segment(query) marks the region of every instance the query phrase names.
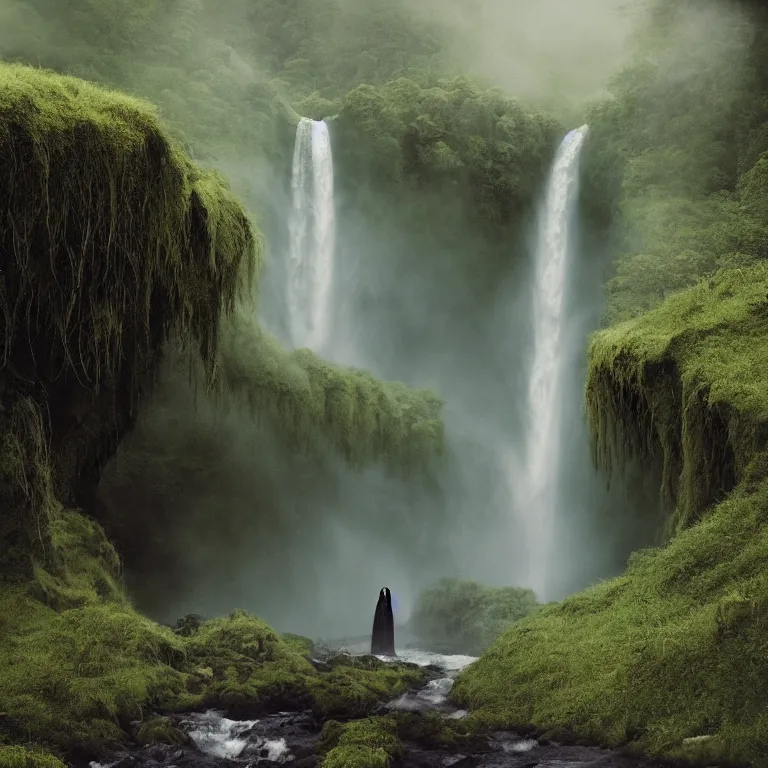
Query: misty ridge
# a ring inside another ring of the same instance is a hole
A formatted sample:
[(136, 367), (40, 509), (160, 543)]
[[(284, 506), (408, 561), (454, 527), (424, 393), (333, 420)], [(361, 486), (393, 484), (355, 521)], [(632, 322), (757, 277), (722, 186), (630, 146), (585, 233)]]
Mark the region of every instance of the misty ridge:
[[(444, 400), (445, 451), (418, 470), (398, 472), (379, 463), (359, 470), (333, 454), (282, 440), (284, 414), (254, 411), (234, 397), (226, 406), (190, 381), (183, 351), (169, 355), (158, 386), (102, 477), (97, 496), (100, 519), (124, 558), (128, 587), (140, 607), (162, 622), (186, 613), (223, 614), (241, 606), (283, 630), (330, 638), (369, 630), (371, 597), (386, 583), (398, 597), (402, 619), (407, 618), (419, 592), (445, 575), (499, 586), (531, 587), (525, 523), (538, 511), (520, 504), (515, 492), (525, 477), (524, 443), (533, 337), (532, 287), (538, 218), (550, 161), (565, 132), (621, 104), (637, 113), (632, 136), (648, 145), (630, 159), (625, 186), (654, 184), (682, 206), (719, 184), (705, 162), (742, 90), (753, 28), (735, 3), (660, 3), (611, 0), (524, 2), (328, 0), (212, 3), (207, 0), (52, 2), (0, 0), (0, 56), (118, 87), (157, 103), (162, 117), (198, 161), (222, 171), (265, 236), (264, 264), (256, 298), (240, 307), (246, 323), (256, 320), (286, 348), (291, 348), (285, 293), (291, 207), (291, 161), (297, 117), (329, 118), (335, 186), (335, 276), (330, 339), (321, 356), (340, 366), (365, 369), (380, 379), (433, 390)], [(600, 177), (602, 123), (590, 134), (583, 153), (582, 216), (573, 228), (574, 260), (567, 280), (562, 403), (562, 465), (556, 527), (551, 533), (551, 585), (541, 600), (555, 600), (622, 570), (630, 552), (660, 540), (660, 503), (639, 478), (610, 486), (591, 464), (583, 398), (588, 335), (606, 319), (623, 319), (649, 307), (669, 288), (685, 287), (689, 278), (658, 272), (637, 307), (610, 303), (628, 289), (621, 279), (667, 225), (665, 209), (627, 193), (625, 216), (606, 223), (595, 210), (611, 193)], [(504, 112), (509, 147), (537, 136), (508, 162), (525, 168), (514, 182), (492, 179), (470, 194), (463, 169), (491, 164), (472, 146), (425, 159), (423, 147), (439, 115), (476, 133)], [(699, 150), (702, 166), (673, 164), (700, 114), (680, 103), (691, 90), (706, 101), (706, 125)], [(425, 117), (408, 114), (391, 81), (412, 80)], [(639, 84), (637, 98), (621, 101), (646, 68), (654, 70), (651, 85)], [(626, 260), (623, 272), (613, 270), (617, 243)], [(246, 356), (246, 349), (228, 343), (223, 354)], [(413, 156), (398, 152), (414, 140)]]

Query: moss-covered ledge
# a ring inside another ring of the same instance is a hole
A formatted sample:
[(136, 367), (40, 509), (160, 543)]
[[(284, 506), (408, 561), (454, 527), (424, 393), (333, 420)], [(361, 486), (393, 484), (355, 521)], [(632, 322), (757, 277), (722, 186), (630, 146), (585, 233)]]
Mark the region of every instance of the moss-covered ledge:
[(744, 477), (756, 454), (768, 446), (768, 266), (762, 263), (750, 268), (726, 270), (693, 288), (669, 298), (661, 307), (640, 317), (597, 333), (591, 341), (586, 396), (596, 463), (607, 470), (621, 468), (627, 458), (634, 457), (645, 463), (658, 462), (662, 470), (662, 493), (676, 507), (667, 532), (672, 533), (695, 522), (703, 511), (729, 493)]
[(588, 397), (598, 459), (619, 463), (629, 455), (664, 461), (678, 498), (675, 532), (667, 546), (634, 553), (623, 576), (596, 585), (518, 622), (457, 679), (451, 695), (458, 704), (476, 709), (475, 717), (494, 726), (534, 727), (541, 732), (568, 732), (577, 739), (705, 765), (765, 765), (768, 742), (768, 717), (764, 681), (768, 676), (765, 639), (768, 628), (768, 458), (765, 427), (768, 411), (768, 264), (728, 272), (670, 299), (648, 315), (599, 333), (591, 345)]
[(245, 274), (257, 264), (253, 233), (246, 213), (217, 175), (197, 170), (166, 135), (152, 106), (79, 80), (28, 67), (0, 64), (0, 403), (0, 503), (14, 513), (4, 515), (0, 528), (0, 571), (5, 578), (20, 565), (19, 552), (33, 551), (45, 559), (47, 528), (60, 504), (77, 504), (97, 480), (102, 467), (133, 420), (140, 402), (152, 383), (160, 356), (171, 334), (196, 350), (209, 378), (215, 369), (220, 319), (234, 307)]
[(307, 348), (286, 352), (255, 320), (252, 313), (237, 312), (222, 325), (221, 356), (219, 371), (220, 395), (234, 397), (246, 403), (255, 416), (272, 419), (281, 437), (297, 450), (314, 450), (319, 456), (332, 450), (354, 466), (362, 466), (375, 461), (384, 461), (390, 468), (407, 471), (418, 467), (443, 450), (444, 430), (442, 419), (442, 400), (431, 390), (410, 388), (401, 382), (381, 382), (365, 370), (341, 368), (320, 359)]

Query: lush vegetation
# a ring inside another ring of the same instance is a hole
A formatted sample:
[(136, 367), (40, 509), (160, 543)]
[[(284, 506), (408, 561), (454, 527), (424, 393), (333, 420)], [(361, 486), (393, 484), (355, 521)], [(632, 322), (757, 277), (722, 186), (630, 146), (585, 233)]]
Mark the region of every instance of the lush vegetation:
[(412, 180), (423, 195), (427, 188), (437, 188), (445, 199), (457, 186), (464, 201), (470, 204), (476, 215), (475, 223), (507, 224), (528, 211), (538, 192), (562, 128), (552, 118), (531, 112), (499, 91), (484, 90), (465, 78), (438, 80), (425, 87), (412, 80), (401, 78), (377, 88), (369, 84), (359, 86), (343, 97), (335, 127), (339, 145), (348, 148), (341, 157), (342, 168), (354, 163), (356, 177), (364, 168), (378, 180)]
[(485, 727), (471, 717), (460, 721), (447, 719), (434, 712), (419, 713), (405, 712), (396, 712), (392, 714), (343, 723), (333, 720), (327, 721), (322, 730), (319, 750), (322, 768), (385, 768), (402, 756), (408, 743), (428, 748), (439, 748), (452, 750), (457, 753), (483, 743), (478, 737)]
[[(257, 267), (256, 241), (246, 214), (218, 176), (198, 170), (163, 131), (151, 106), (78, 80), (20, 66), (0, 65), (0, 207), (9, 212), (0, 231), (4, 259), (0, 291), (3, 331), (0, 349), (0, 497), (4, 510), (0, 535), (0, 592), (2, 737), (93, 755), (132, 736), (145, 741), (160, 727), (155, 723), (132, 735), (129, 721), (141, 718), (147, 706), (175, 709), (216, 705), (235, 711), (307, 705), (321, 718), (363, 716), (376, 704), (424, 681), (420, 671), (407, 667), (341, 660), (321, 674), (302, 655), (299, 642), (282, 640), (264, 623), (242, 613), (205, 623), (195, 632), (178, 635), (136, 614), (121, 589), (119, 558), (98, 524), (67, 506), (86, 500), (102, 466), (135, 418), (138, 403), (151, 387), (170, 339), (196, 359), (202, 385), (211, 385), (221, 367), (221, 386), (237, 393), (248, 386), (245, 373), (256, 377), (251, 392), (269, 389), (274, 403), (287, 396), (297, 421), (302, 407), (309, 408), (308, 425), (319, 430), (336, 427), (336, 447), (361, 461), (383, 455), (393, 460), (411, 443), (430, 450), (440, 443), (439, 403), (432, 395), (379, 384), (361, 372), (345, 373), (304, 355), (297, 365), (316, 386), (314, 411), (295, 375), (277, 373), (268, 361), (282, 354), (272, 346), (250, 369), (234, 374), (223, 343), (239, 293)], [(48, 758), (4, 747), (0, 759), (12, 765), (56, 765)], [(335, 391), (350, 389), (349, 400), (332, 400)], [(407, 431), (425, 434), (421, 441), (408, 441)], [(270, 385), (259, 384), (264, 368)], [(360, 441), (372, 443), (367, 454)]]
[(511, 625), (537, 608), (538, 604), (532, 590), (510, 587), (492, 588), (474, 582), (445, 578), (419, 595), (408, 625), (424, 646), (442, 653), (459, 653), (479, 656)]
[[(607, 320), (631, 318), (595, 335), (590, 348), (587, 401), (598, 465), (616, 474), (630, 457), (659, 470), (668, 510), (668, 546), (634, 554), (626, 573), (518, 622), (458, 681), (453, 694), (460, 703), (481, 708), (494, 724), (534, 723), (542, 730), (569, 728), (580, 738), (700, 761), (759, 762), (768, 741), (768, 727), (757, 681), (767, 673), (761, 651), (766, 615), (764, 521), (767, 411), (764, 349), (768, 338), (768, 294), (766, 209), (765, 46), (759, 32), (750, 45), (739, 25), (722, 25), (719, 44), (732, 55), (729, 63), (712, 53), (711, 41), (683, 49), (690, 64), (673, 74), (672, 63), (651, 55), (615, 82), (615, 98), (592, 109), (592, 140), (586, 156), (586, 214), (620, 232), (623, 251), (608, 286)], [(764, 29), (760, 14), (751, 21)]]
[(328, 444), (353, 465), (361, 465), (382, 458), (394, 465), (416, 466), (442, 449), (443, 429), (441, 418), (442, 401), (429, 390), (412, 390), (399, 383), (382, 384), (365, 371), (357, 370), (346, 371), (320, 360), (307, 348), (287, 353), (244, 312), (233, 317), (222, 336), (220, 377), (223, 389), (246, 403), (254, 414), (271, 417), (284, 437), (297, 449), (304, 450), (312, 446), (327, 450)]
[(214, 158), (228, 155), (234, 146), (251, 147), (256, 152), (278, 153), (286, 138), (287, 121), (296, 118), (287, 101), (295, 104), (300, 112), (320, 117), (333, 113), (332, 101), (360, 83), (382, 84), (395, 77), (441, 70), (439, 42), (428, 25), (416, 23), (398, 3), (370, 0), (352, 4), (331, 0), (294, 0), (290, 2), (230, 3), (225, 10), (211, 0), (144, 0), (138, 4), (72, 0), (51, 3), (40, 0), (10, 0), (0, 11), (0, 28), (13, 31), (8, 40), (0, 39), (0, 56), (42, 66), (129, 90), (159, 103), (174, 132), (189, 140), (197, 152)]
[[(305, 658), (306, 649), (290, 639), (285, 641), (260, 620), (242, 612), (206, 622), (181, 635), (137, 615), (126, 599), (114, 595), (105, 601), (92, 582), (89, 596), (79, 590), (79, 606), (58, 612), (37, 599), (31, 590), (16, 586), (0, 589), (1, 624), (6, 641), (0, 646), (0, 692), (3, 698), (2, 732), (5, 739), (44, 744), (64, 754), (97, 755), (124, 743), (179, 738), (150, 713), (152, 707), (168, 711), (184, 711), (219, 706), (234, 716), (256, 716), (266, 711), (311, 708), (318, 719), (363, 717), (381, 703), (424, 683), (423, 672), (412, 667), (366, 659), (334, 658), (328, 670), (319, 671)], [(74, 526), (81, 526), (82, 517), (73, 516)]]
[(172, 335), (194, 348), (209, 381), (215, 366), (220, 316), (233, 309), (244, 272), (255, 265), (254, 241), (246, 214), (216, 175), (195, 169), (163, 132), (151, 107), (89, 84), (18, 66), (0, 65), (0, 208), (7, 212), (0, 234), (4, 260), (0, 294), (3, 333), (0, 350), (3, 409), (0, 413), (0, 495), (4, 508), (1, 557), (6, 578), (27, 572), (30, 550), (45, 560), (46, 541), (61, 504), (77, 503), (133, 417), (140, 398), (151, 384), (160, 352)]
[(767, 51), (764, 41), (765, 11), (751, 3), (723, 5), (697, 11), (691, 3), (659, 4), (661, 14), (654, 38), (646, 42), (646, 55), (615, 79), (612, 98), (593, 106), (587, 118), (593, 130), (584, 157), (583, 199), (585, 211), (596, 224), (611, 224), (619, 236), (619, 252), (607, 290), (606, 320), (610, 323), (633, 317), (659, 304), (667, 296), (726, 266), (740, 266), (768, 256), (768, 221), (761, 199), (764, 194), (765, 154), (768, 150)]
[[(642, 59), (614, 81), (612, 97), (590, 108), (583, 194), (585, 219), (620, 245), (608, 286), (607, 329), (592, 341), (587, 396), (598, 464), (618, 471), (628, 457), (659, 466), (669, 509), (669, 545), (635, 555), (624, 575), (522, 619), (535, 605), (527, 593), (446, 582), (422, 597), (414, 622), (425, 639), (446, 649), (478, 652), (515, 622), (454, 688), (457, 701), (484, 711), (466, 726), (404, 716), (367, 719), (377, 704), (424, 681), (414, 668), (342, 657), (320, 672), (307, 658), (307, 641), (281, 637), (257, 618), (240, 613), (176, 634), (137, 615), (121, 590), (119, 556), (94, 521), (68, 508), (86, 503), (103, 465), (135, 418), (171, 339), (190, 356), (203, 381), (269, 419), (292, 450), (334, 449), (355, 465), (379, 459), (408, 468), (441, 449), (443, 436), (437, 397), (325, 364), (305, 350), (287, 354), (235, 307), (239, 290), (258, 265), (259, 238), (220, 175), (193, 166), (180, 144), (216, 164), (243, 146), (285, 168), (298, 113), (332, 117), (349, 186), (368, 181), (423, 217), (430, 197), (446, 210), (434, 226), (447, 242), (471, 223), (510, 257), (506, 239), (529, 214), (561, 126), (495, 91), (450, 76), (438, 34), (412, 20), (397, 3), (369, 0), (352, 8), (331, 0), (231, 4), (225, 11), (209, 0), (145, 0), (134, 2), (11, 0), (0, 7), (0, 56), (85, 77), (157, 101), (170, 133), (147, 104), (82, 81), (15, 66), (0, 66), (0, 190), (2, 270), (0, 281), (0, 506), (0, 581), (0, 740), (96, 754), (120, 742), (179, 738), (147, 708), (177, 709), (216, 705), (242, 715), (291, 706), (310, 707), (320, 719), (367, 718), (353, 723), (328, 722), (323, 736), (324, 765), (389, 765), (409, 740), (459, 745), (479, 723), (573, 730), (580, 738), (706, 761), (757, 762), (768, 747), (763, 643), (768, 613), (765, 543), (768, 301), (768, 55), (765, 13), (756, 2), (730, 4), (743, 18), (712, 16), (698, 39), (679, 36), (695, 3), (659, 3), (659, 23)], [(0, 766), (60, 767), (50, 754), (2, 744)], [(463, 248), (472, 272), (482, 273), (481, 249)]]

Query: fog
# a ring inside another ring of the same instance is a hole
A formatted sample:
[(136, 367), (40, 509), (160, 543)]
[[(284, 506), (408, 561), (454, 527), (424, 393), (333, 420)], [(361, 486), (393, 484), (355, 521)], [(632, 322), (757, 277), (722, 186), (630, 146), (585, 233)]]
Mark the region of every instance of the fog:
[[(278, 425), (257, 422), (237, 404), (225, 410), (189, 384), (184, 362), (171, 359), (137, 426), (107, 469), (100, 488), (98, 514), (124, 555), (128, 587), (139, 606), (160, 620), (171, 621), (183, 613), (222, 614), (239, 607), (256, 612), (279, 629), (327, 638), (369, 632), (378, 589), (388, 584), (398, 602), (397, 622), (406, 621), (418, 591), (443, 576), (459, 576), (497, 585), (528, 586), (528, 560), (520, 530), (533, 510), (514, 508), (514, 487), (519, 477), (530, 358), (532, 248), (535, 217), (514, 223), (502, 241), (476, 229), (456, 194), (401, 189), (395, 196), (345, 162), (346, 147), (335, 145), (337, 257), (331, 361), (368, 369), (381, 378), (436, 389), (445, 400), (447, 451), (424, 472), (397, 477), (376, 466), (356, 472), (331, 455), (321, 462), (292, 452), (281, 443)], [(266, 81), (273, 61), (238, 38), (246, 6), (232, 1), (225, 13), (201, 0), (165, 3), (161, 24), (138, 23), (122, 51), (94, 52), (100, 28), (73, 27), (75, 16), (57, 16), (52, 3), (0, 0), (0, 54), (115, 84), (159, 102), (162, 116), (188, 140), (196, 157), (224, 171), (268, 241), (258, 303), (250, 309), (287, 346), (285, 280), (293, 127), (285, 120), (276, 139), (262, 124), (249, 125), (242, 110), (255, 99), (253, 87)], [(588, 101), (605, 96), (611, 79), (627, 65), (650, 18), (647, 3), (612, 0), (483, 1), (411, 0), (404, 5), (413, 22), (433, 29), (448, 71), (466, 73), (534, 105), (547, 105), (564, 119), (582, 115)], [(587, 336), (601, 321), (604, 272), (615, 253), (615, 241), (584, 228), (580, 232), (568, 290), (568, 383), (563, 423), (566, 469), (560, 479), (564, 508), (559, 512), (551, 593), (539, 597), (552, 600), (621, 570), (630, 550), (657, 540), (658, 508), (652, 498), (640, 500), (621, 481), (606, 491), (605, 480), (591, 465), (583, 402)], [(674, 74), (686, 56), (685, 40), (705, 47), (711, 33), (739, 20), (709, 5), (678, 20), (681, 46), (669, 51), (663, 65)], [(160, 41), (171, 31), (186, 47), (166, 50)], [(118, 24), (131, 4), (111, 3)], [(227, 138), (234, 123), (248, 141)], [(714, 50), (712, 55), (733, 56), (734, 46)], [(342, 2), (363, 12), (362, 2)], [(153, 69), (141, 65), (145, 53)]]
[(440, 19), (445, 28), (450, 61), (461, 71), (498, 87), (530, 103), (543, 104), (559, 112), (572, 110), (587, 101), (605, 95), (610, 81), (632, 58), (636, 32), (647, 23), (650, 3), (646, 0), (583, 0), (579, 2), (564, 0), (480, 0), (470, 3), (459, 0), (413, 0), (406, 4), (410, 12), (420, 19)]

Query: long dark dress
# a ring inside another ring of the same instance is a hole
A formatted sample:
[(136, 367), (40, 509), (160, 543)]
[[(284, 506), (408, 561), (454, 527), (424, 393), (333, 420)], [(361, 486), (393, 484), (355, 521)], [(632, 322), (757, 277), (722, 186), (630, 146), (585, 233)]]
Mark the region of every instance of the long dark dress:
[(384, 587), (380, 591), (374, 617), (371, 644), (371, 653), (375, 655), (382, 655), (395, 656), (394, 631), (394, 624), (390, 588)]

